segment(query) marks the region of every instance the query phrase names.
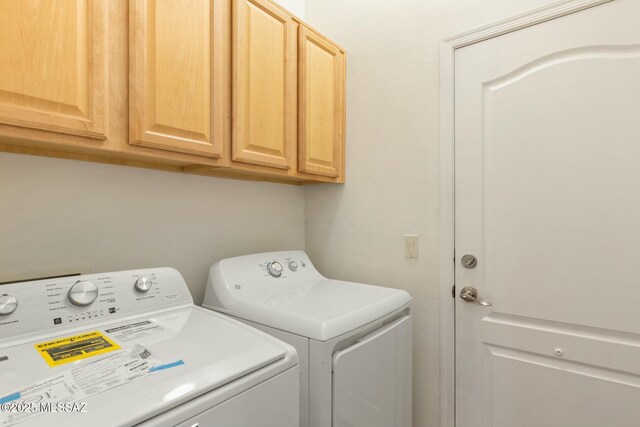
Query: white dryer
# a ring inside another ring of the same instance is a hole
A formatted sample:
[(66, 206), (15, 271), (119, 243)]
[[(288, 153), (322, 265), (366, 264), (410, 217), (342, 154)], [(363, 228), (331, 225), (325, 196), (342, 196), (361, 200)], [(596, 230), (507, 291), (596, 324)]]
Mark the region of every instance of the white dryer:
[(300, 250), (257, 254), (221, 260), (211, 267), (203, 306), (233, 316), (294, 346), (300, 356), (301, 394), (300, 426), (305, 427), (411, 427), (412, 373), (412, 332), (410, 312), (412, 299), (406, 291), (327, 279), (316, 270), (306, 254)]
[(293, 347), (231, 318), (195, 306), (182, 276), (174, 269), (159, 268), (69, 277), (0, 285), (0, 426), (5, 427), (19, 423), (20, 427), (51, 425), (80, 426), (119, 426), (296, 427), (299, 419), (299, 373), (297, 355)]

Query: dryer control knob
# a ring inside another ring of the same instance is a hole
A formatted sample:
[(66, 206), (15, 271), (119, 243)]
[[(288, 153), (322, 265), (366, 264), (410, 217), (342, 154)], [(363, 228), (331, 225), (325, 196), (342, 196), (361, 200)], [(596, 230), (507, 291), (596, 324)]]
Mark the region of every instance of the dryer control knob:
[(98, 289), (96, 285), (89, 281), (78, 281), (71, 287), (68, 293), (68, 298), (71, 303), (77, 306), (87, 306), (93, 303), (97, 297), (99, 293)]
[(269, 263), (267, 267), (267, 269), (270, 275), (274, 277), (280, 277), (282, 273), (283, 269), (282, 265), (278, 262), (276, 261), (272, 261), (274, 262)]
[(288, 262), (288, 265), (290, 270), (294, 272), (297, 270), (298, 266), (297, 262), (292, 260)]
[(151, 289), (152, 285), (152, 280), (149, 278), (144, 276), (137, 279), (134, 285), (135, 290), (141, 293), (145, 293)]
[(18, 305), (18, 300), (16, 297), (5, 294), (0, 297), (0, 315), (7, 315), (13, 313), (16, 309)]

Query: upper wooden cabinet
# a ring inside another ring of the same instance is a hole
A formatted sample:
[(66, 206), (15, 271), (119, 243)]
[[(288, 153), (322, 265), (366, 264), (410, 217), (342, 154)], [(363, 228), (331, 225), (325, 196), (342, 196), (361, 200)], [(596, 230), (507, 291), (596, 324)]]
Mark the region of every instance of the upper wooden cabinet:
[(228, 109), (228, 68), (225, 69), (228, 37), (224, 32), (228, 22), (228, 8), (223, 1), (211, 0), (169, 1), (135, 0), (131, 2), (130, 27), (130, 50), (131, 144), (220, 158), (225, 139), (224, 130), (225, 115)]
[(0, 0), (0, 151), (4, 151), (96, 161), (208, 175), (292, 183), (344, 182), (345, 88), (345, 51), (271, 0)]
[(345, 54), (340, 48), (315, 32), (302, 25), (299, 30), (298, 51), (299, 60), (298, 75), (298, 169), (303, 172), (331, 177), (338, 177), (342, 175), (344, 151), (345, 115)]
[(289, 15), (267, 0), (233, 0), (232, 65), (233, 74), (232, 97), (232, 157), (234, 161), (285, 169), (291, 168), (294, 161), (296, 133), (296, 29), (297, 25)]
[(65, 0), (53, 1), (1, 0), (0, 5), (0, 123), (100, 139), (106, 139), (107, 120), (106, 57), (107, 46), (106, 27), (106, 0), (70, 1)]

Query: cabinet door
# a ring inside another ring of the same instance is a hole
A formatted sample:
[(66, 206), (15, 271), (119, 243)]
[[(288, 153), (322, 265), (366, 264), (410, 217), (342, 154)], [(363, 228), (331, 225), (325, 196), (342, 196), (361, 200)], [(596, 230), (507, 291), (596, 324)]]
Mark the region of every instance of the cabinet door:
[(286, 169), (290, 167), (296, 136), (296, 25), (290, 16), (277, 7), (265, 0), (234, 0), (233, 45), (233, 160), (237, 161)]
[(220, 157), (223, 143), (223, 117), (228, 106), (224, 104), (223, 80), (224, 66), (224, 41), (229, 39), (224, 33), (225, 24), (224, 1), (209, 0), (172, 1), (166, 0), (134, 0), (131, 5), (130, 35), (131, 39), (130, 66), (130, 85), (131, 107), (130, 140), (132, 144), (212, 157)]
[(101, 139), (106, 139), (107, 96), (106, 81), (106, 0), (53, 0), (43, 1), (1, 0), (0, 5), (0, 123)]
[(344, 74), (345, 68), (345, 55), (340, 49), (312, 31), (301, 25), (299, 32), (299, 73), (298, 98), (299, 102), (298, 155), (298, 169), (303, 172), (337, 178), (342, 173), (344, 150), (344, 132), (345, 122), (344, 118), (345, 82)]

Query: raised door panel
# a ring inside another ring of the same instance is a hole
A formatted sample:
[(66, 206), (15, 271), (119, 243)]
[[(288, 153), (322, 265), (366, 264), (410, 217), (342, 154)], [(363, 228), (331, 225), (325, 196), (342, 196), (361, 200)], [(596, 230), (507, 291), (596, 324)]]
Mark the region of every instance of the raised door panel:
[(290, 168), (292, 154), (296, 136), (296, 46), (295, 32), (296, 26), (291, 17), (269, 2), (262, 0), (234, 0), (233, 60), (233, 160), (237, 161), (286, 169)]
[(214, 97), (224, 98), (223, 92), (217, 90), (225, 84), (216, 73), (223, 71), (220, 45), (224, 43), (222, 2), (209, 0), (174, 1), (164, 0), (137, 0), (132, 3), (131, 20), (131, 68), (130, 81), (131, 111), (131, 133), (130, 140), (132, 144), (212, 157), (220, 157), (222, 151), (224, 104), (215, 104)]
[(344, 53), (337, 47), (307, 28), (301, 26), (299, 33), (299, 74), (298, 96), (299, 106), (298, 145), (298, 169), (303, 172), (337, 178), (341, 172), (343, 160), (344, 138), (344, 92), (345, 83), (344, 76), (345, 62)]
[(106, 139), (107, 102), (106, 31), (106, 0), (50, 0), (46, 1), (2, 0), (0, 4), (0, 123), (101, 139)]

